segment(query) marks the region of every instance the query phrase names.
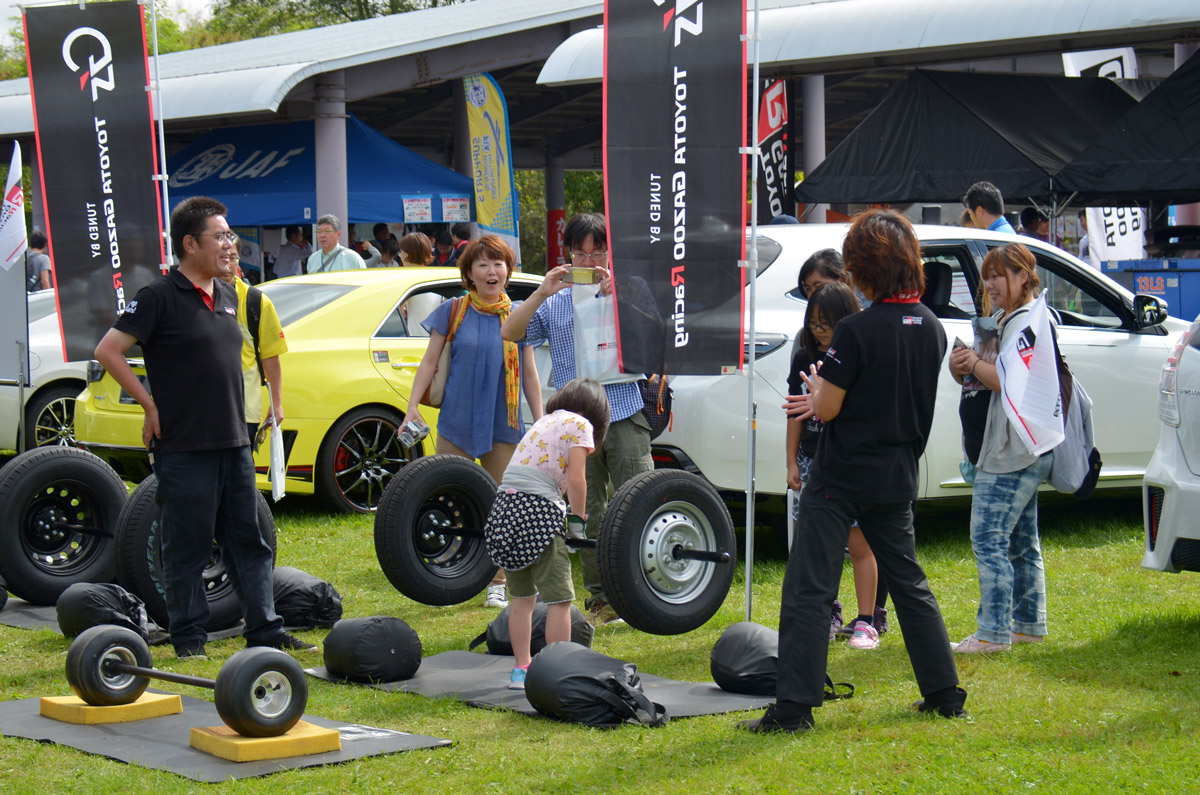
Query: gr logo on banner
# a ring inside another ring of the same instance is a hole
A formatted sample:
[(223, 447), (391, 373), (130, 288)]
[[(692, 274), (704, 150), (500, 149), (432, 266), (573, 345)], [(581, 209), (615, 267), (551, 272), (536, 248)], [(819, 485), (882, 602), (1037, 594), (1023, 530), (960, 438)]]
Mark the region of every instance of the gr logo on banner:
[(84, 90), (90, 77), (93, 103), (99, 100), (98, 90), (104, 90), (110, 92), (115, 89), (115, 81), (112, 65), (112, 50), (110, 42), (100, 31), (90, 27), (80, 27), (70, 32), (63, 41), (62, 48), (63, 61), (73, 72), (77, 72), (82, 68), (74, 59), (71, 52), (73, 46), (80, 38), (89, 37), (99, 43), (101, 52), (99, 58), (89, 52), (88, 59), (88, 69), (80, 78), (80, 91)]
[[(674, 38), (674, 46), (679, 47), (684, 32), (697, 36), (703, 34), (703, 3), (696, 0), (675, 0), (674, 6), (666, 11), (663, 18), (663, 31), (667, 30), (673, 19), (675, 23)], [(695, 15), (691, 21), (683, 16), (684, 12), (688, 10), (695, 5)], [(660, 7), (669, 0), (653, 0), (656, 6)]]

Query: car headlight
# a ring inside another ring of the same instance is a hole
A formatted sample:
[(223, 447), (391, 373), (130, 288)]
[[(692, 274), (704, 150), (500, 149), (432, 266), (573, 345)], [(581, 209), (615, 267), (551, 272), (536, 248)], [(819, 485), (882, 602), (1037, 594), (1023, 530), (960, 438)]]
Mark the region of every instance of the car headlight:
[[(759, 359), (785, 345), (789, 338), (784, 334), (769, 332), (756, 332), (755, 339), (755, 360)], [(749, 336), (745, 334), (743, 342), (744, 354), (748, 360), (750, 352)]]
[(105, 368), (96, 360), (90, 360), (87, 365), (86, 378), (88, 384), (99, 382), (103, 377), (105, 373)]

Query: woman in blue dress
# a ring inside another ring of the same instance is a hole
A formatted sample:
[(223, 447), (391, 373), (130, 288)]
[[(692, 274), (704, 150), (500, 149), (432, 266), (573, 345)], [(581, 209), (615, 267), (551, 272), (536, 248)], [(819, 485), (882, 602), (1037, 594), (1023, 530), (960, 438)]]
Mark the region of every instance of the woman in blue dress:
[[(449, 372), (437, 423), (436, 452), (478, 459), (498, 484), (525, 430), (519, 416), (520, 394), (523, 390), (535, 422), (543, 413), (541, 391), (532, 347), (503, 340), (499, 331), (513, 304), (505, 292), (515, 263), (515, 254), (499, 236), (487, 235), (466, 245), (457, 261), (468, 296), (443, 303), (421, 323), (430, 335), (429, 344), (414, 378), (412, 395), (423, 395), (431, 382), (448, 336), (452, 336)], [(503, 573), (488, 586), (487, 606), (502, 607), (506, 602)], [(403, 422), (420, 418), (419, 403), (412, 400)]]

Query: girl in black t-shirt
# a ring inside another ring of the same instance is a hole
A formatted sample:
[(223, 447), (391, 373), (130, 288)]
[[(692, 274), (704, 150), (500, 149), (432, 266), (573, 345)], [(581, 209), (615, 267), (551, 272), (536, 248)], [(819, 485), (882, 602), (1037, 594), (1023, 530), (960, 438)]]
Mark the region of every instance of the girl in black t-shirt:
[[(858, 299), (850, 288), (841, 282), (827, 282), (809, 292), (804, 326), (799, 335), (799, 344), (795, 351), (788, 380), (789, 394), (804, 394), (808, 391), (801, 376), (824, 357), (832, 340), (834, 327), (843, 318), (860, 311)], [(854, 573), (855, 590), (859, 614), (853, 621), (843, 623), (841, 601), (835, 601), (830, 624), (830, 640), (840, 634), (849, 636), (851, 648), (875, 649), (886, 621), (886, 610), (878, 601), (878, 573), (875, 559), (856, 522), (850, 532), (848, 546)], [(788, 417), (786, 442), (788, 487), (797, 492), (801, 491), (808, 476), (824, 424), (817, 416), (804, 419)], [(798, 499), (793, 502), (793, 519), (798, 520)], [(880, 616), (880, 624), (876, 623), (876, 615)]]

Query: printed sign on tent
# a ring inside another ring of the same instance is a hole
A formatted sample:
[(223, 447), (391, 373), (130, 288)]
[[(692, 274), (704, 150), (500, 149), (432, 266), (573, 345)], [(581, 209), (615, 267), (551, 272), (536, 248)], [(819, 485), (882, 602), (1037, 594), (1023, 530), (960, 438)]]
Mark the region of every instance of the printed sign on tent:
[(89, 360), (97, 343), (139, 289), (158, 277), (164, 259), (160, 194), (153, 179), (156, 159), (142, 4), (129, 1), (26, 7), (24, 15), (39, 169), (44, 185), (46, 232), (55, 273), (65, 356), (70, 361)]
[(759, 143), (761, 167), (757, 182), (758, 204), (758, 222), (763, 224), (788, 211), (791, 181), (787, 158), (789, 144), (788, 101), (785, 82), (781, 80), (763, 81), (759, 115)]
[(442, 195), (441, 199), (442, 205), (442, 218), (445, 223), (470, 222), (470, 197), (465, 195), (461, 196)]
[(403, 219), (406, 224), (425, 223), (433, 222), (432, 196), (402, 196), (403, 214)]

